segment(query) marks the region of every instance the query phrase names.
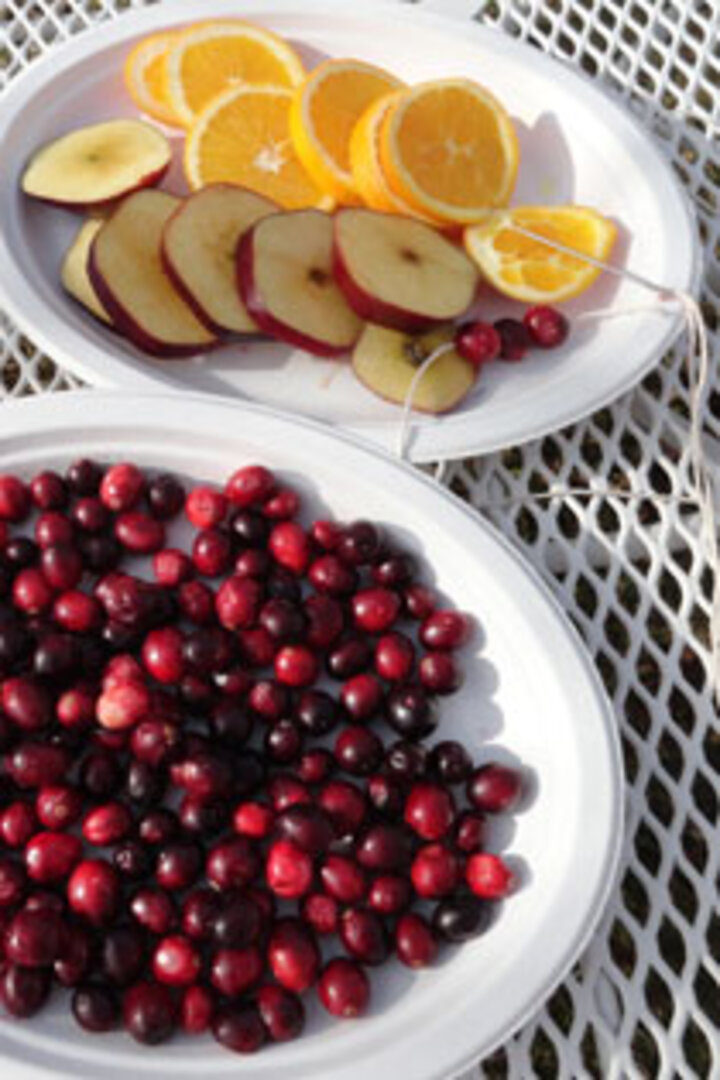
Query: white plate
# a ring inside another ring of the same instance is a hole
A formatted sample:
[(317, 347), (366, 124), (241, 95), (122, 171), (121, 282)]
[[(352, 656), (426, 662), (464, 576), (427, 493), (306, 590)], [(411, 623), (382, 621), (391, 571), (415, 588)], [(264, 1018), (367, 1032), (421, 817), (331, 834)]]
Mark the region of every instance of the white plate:
[[(248, 16), (297, 42), (309, 65), (324, 56), (356, 56), (386, 67), (409, 82), (447, 76), (470, 76), (491, 87), (518, 122), (522, 157), (514, 203), (585, 203), (616, 219), (623, 229), (615, 259), (671, 288), (693, 289), (699, 269), (698, 247), (688, 205), (664, 158), (634, 121), (587, 80), (527, 46), (468, 22), (449, 20), (402, 5), (323, 3), (307, 0), (178, 0), (126, 16), (76, 40), (29, 69), (5, 94), (0, 119), (0, 152), (5, 176), (0, 201), (0, 298), (12, 316), (53, 356), (95, 386), (136, 389), (152, 385), (229, 394), (312, 416), (356, 432), (386, 448), (395, 444), (400, 409), (380, 400), (356, 382), (347, 363), (322, 361), (282, 345), (232, 345), (202, 359), (168, 363), (152, 360), (98, 325), (61, 293), (57, 268), (77, 222), (74, 215), (23, 200), (16, 182), (35, 147), (67, 130), (105, 118), (137, 113), (122, 84), (122, 61), (135, 39), (155, 29), (218, 15)], [(413, 459), (420, 462), (487, 452), (547, 433), (606, 404), (637, 382), (657, 361), (680, 329), (678, 313), (650, 312), (579, 327), (565, 347), (551, 354), (536, 354), (523, 365), (492, 364), (465, 403), (446, 417), (417, 419), (410, 448)], [(569, 314), (589, 308), (635, 306), (653, 300), (636, 286), (608, 279), (568, 307)], [(490, 299), (483, 307), (491, 317), (513, 309), (512, 304)], [(179, 169), (166, 183), (176, 191), (185, 190)]]
[(422, 560), (427, 576), (454, 604), (474, 614), (482, 631), (462, 657), (468, 679), (461, 692), (444, 702), (440, 737), (460, 737), (481, 761), (495, 755), (522, 763), (533, 777), (531, 802), (495, 839), (521, 862), (523, 885), (485, 936), (447, 953), (437, 968), (415, 975), (394, 962), (373, 973), (374, 1016), (357, 1022), (333, 1023), (313, 1012), (309, 1031), (296, 1043), (272, 1047), (249, 1061), (219, 1050), (210, 1040), (177, 1040), (152, 1052), (119, 1035), (91, 1039), (74, 1027), (63, 1001), (30, 1023), (0, 1022), (0, 1052), (4, 1075), (13, 1080), (47, 1075), (94, 1080), (250, 1076), (257, 1080), (399, 1080), (439, 1080), (492, 1049), (530, 1015), (563, 976), (589, 938), (608, 895), (617, 863), (622, 825), (622, 773), (614, 717), (586, 651), (543, 584), (507, 542), (469, 508), (421, 474), (374, 449), (310, 421), (285, 417), (262, 407), (215, 402), (207, 398), (76, 393), (5, 406), (0, 441), (0, 469), (30, 474), (42, 466), (63, 467), (78, 455), (134, 460), (203, 480), (220, 481), (240, 464), (258, 460), (282, 472), (306, 497), (308, 509), (347, 520), (363, 515), (382, 523)]

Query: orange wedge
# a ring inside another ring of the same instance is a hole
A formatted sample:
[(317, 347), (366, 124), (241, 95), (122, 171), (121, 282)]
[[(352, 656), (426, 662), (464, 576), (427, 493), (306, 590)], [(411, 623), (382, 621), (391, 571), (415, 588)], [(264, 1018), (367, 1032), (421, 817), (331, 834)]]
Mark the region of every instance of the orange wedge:
[(592, 284), (601, 272), (599, 268), (518, 231), (518, 227), (597, 260), (606, 261), (612, 249), (617, 233), (616, 225), (592, 209), (570, 205), (545, 207), (524, 207), (492, 212), (484, 223), (467, 228), (464, 233), (464, 247), (490, 283), (503, 294), (526, 303), (548, 303), (566, 300), (580, 294)]
[(352, 59), (332, 59), (324, 62), (314, 69), (294, 94), (290, 117), (290, 128), (296, 151), (307, 171), (319, 187), (340, 202), (357, 204), (359, 200), (350, 166), (349, 144), (353, 127), (370, 104), (389, 92), (403, 86), (400, 80), (380, 68)]
[(197, 24), (179, 35), (167, 55), (165, 65), (165, 85), (167, 100), (183, 125), (190, 125), (198, 113), (221, 92), (234, 87), (265, 84), (284, 87), (293, 87), (302, 81), (305, 75), (301, 60), (292, 48), (278, 36), (256, 25), (232, 19)]
[(191, 189), (196, 190), (208, 184), (222, 182), (237, 184), (260, 193), (289, 209), (312, 207), (331, 208), (332, 204), (309, 177), (295, 153), (289, 131), (289, 118), (292, 90), (271, 86), (241, 86), (224, 91), (201, 113), (187, 133), (184, 162), (186, 177)]
[(416, 210), (449, 223), (466, 224), (479, 220), (487, 208), (506, 205), (513, 189), (519, 158), (517, 139), (511, 119), (499, 102), (482, 86), (465, 79), (450, 79), (420, 84), (404, 92), (395, 106), (388, 113), (380, 131), (380, 158), (383, 171), (393, 192)]
[(165, 59), (170, 46), (177, 39), (177, 34), (161, 33), (144, 38), (138, 43), (127, 56), (124, 67), (124, 79), (127, 90), (135, 103), (143, 112), (164, 123), (178, 126), (179, 121), (166, 96), (165, 85)]

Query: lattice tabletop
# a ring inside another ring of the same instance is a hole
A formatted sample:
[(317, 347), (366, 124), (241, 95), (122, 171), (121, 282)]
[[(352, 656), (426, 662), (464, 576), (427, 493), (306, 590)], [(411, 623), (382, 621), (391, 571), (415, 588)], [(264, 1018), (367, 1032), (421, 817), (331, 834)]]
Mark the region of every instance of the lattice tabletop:
[[(594, 941), (569, 978), (522, 1031), (469, 1075), (493, 1077), (720, 1078), (720, 844), (715, 842), (720, 802), (720, 728), (709, 690), (708, 614), (711, 573), (703, 564), (694, 515), (661, 498), (686, 489), (688, 397), (681, 350), (676, 350), (633, 392), (585, 422), (518, 449), (449, 466), (443, 480), (493, 520), (545, 577), (584, 637), (614, 703), (622, 736), (627, 776), (627, 830), (620, 879)], [(424, 6), (456, 18), (474, 18), (537, 47), (582, 70), (631, 110), (656, 138), (695, 201), (707, 261), (702, 300), (716, 369), (720, 304), (720, 151), (713, 139), (720, 126), (720, 11), (715, 0), (517, 0), (482, 4), (478, 0), (419, 0)], [(97, 22), (141, 5), (130, 0), (12, 0), (0, 5), (0, 87), (41, 53)], [(71, 389), (78, 384), (0, 315), (0, 398)], [(592, 478), (655, 490), (661, 500), (628, 503), (612, 498), (569, 498), (538, 503), (531, 496), (557, 483), (585, 486)], [(715, 379), (705, 420), (710, 460), (720, 460), (720, 387)]]

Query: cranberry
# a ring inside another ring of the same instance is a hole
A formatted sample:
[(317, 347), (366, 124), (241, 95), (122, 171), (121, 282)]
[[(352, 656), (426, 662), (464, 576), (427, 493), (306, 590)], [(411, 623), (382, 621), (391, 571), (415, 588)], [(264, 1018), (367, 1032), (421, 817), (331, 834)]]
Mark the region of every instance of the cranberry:
[(177, 549), (165, 548), (155, 553), (153, 560), (153, 570), (157, 583), (163, 586), (174, 587), (189, 580), (192, 576), (194, 571), (192, 560), (183, 552)]
[(263, 916), (258, 904), (249, 896), (241, 894), (230, 895), (226, 896), (212, 924), (212, 936), (215, 944), (221, 947), (243, 949), (255, 943), (259, 938), (263, 923)]
[(55, 592), (41, 569), (34, 567), (29, 567), (20, 570), (16, 576), (13, 585), (13, 601), (16, 607), (28, 615), (40, 614), (50, 609), (54, 599)]
[(231, 764), (222, 758), (203, 751), (198, 751), (187, 758), (172, 765), (171, 773), (174, 783), (196, 798), (205, 799), (221, 798), (227, 796), (232, 788), (233, 776)]
[(340, 855), (329, 855), (323, 862), (320, 872), (320, 877), (325, 890), (335, 899), (344, 904), (353, 904), (361, 902), (367, 891), (367, 879), (362, 867), (348, 857)]
[(500, 856), (483, 852), (471, 854), (466, 865), (466, 880), (475, 895), (483, 899), (493, 900), (505, 897), (515, 888), (515, 878), (511, 870)]
[(194, 939), (207, 941), (213, 936), (215, 921), (223, 906), (223, 898), (213, 890), (205, 888), (199, 888), (188, 894), (183, 901), (182, 914), (182, 928), (185, 934)]
[(309, 581), (319, 594), (325, 594), (329, 597), (342, 597), (347, 596), (354, 592), (358, 583), (358, 576), (354, 569), (344, 563), (335, 554), (324, 554), (313, 561), (309, 568), (308, 575)]
[(323, 1006), (331, 1015), (343, 1018), (353, 1018), (363, 1014), (367, 1008), (370, 996), (370, 987), (368, 978), (360, 964), (352, 960), (341, 958), (332, 959), (323, 969), (318, 980), (318, 996)]
[(95, 535), (102, 533), (109, 526), (111, 519), (111, 514), (101, 501), (95, 497), (89, 496), (80, 499), (76, 502), (71, 511), (71, 519), (73, 524), (84, 533)]
[(268, 791), (273, 807), (278, 814), (289, 806), (311, 802), (312, 798), (306, 785), (295, 777), (289, 775), (281, 774), (274, 777), (269, 786)]
[(290, 693), (287, 688), (272, 680), (260, 680), (253, 686), (248, 698), (251, 708), (264, 719), (271, 722), (275, 722), (287, 714), (291, 705)]
[(291, 840), (283, 839), (275, 842), (268, 852), (266, 866), (266, 877), (268, 886), (277, 895), (287, 899), (297, 898), (307, 893), (312, 884), (313, 878), (312, 860), (306, 852)]
[(183, 647), (184, 637), (180, 631), (172, 627), (165, 627), (161, 629), (152, 630), (145, 639), (142, 649), (143, 662), (148, 672), (159, 682), (172, 685), (178, 682), (184, 673)]
[(12, 522), (21, 522), (27, 517), (31, 509), (31, 494), (27, 486), (18, 478), (8, 474), (0, 474), (0, 519)]
[(455, 814), (455, 806), (451, 794), (443, 788), (429, 783), (414, 785), (408, 796), (404, 814), (405, 822), (423, 839), (432, 841), (442, 839), (451, 828)]
[(233, 818), (233, 827), (237, 833), (256, 839), (261, 839), (267, 837), (273, 829), (275, 818), (275, 814), (272, 808), (259, 802), (243, 802), (236, 808)]
[(233, 535), (243, 547), (254, 548), (260, 548), (265, 545), (269, 532), (269, 524), (259, 513), (249, 510), (240, 510), (233, 514), (230, 523), (230, 528)]
[(130, 737), (130, 748), (133, 755), (137, 760), (155, 768), (167, 761), (170, 756), (176, 753), (181, 740), (181, 733), (176, 725), (159, 719), (147, 719), (139, 722), (132, 730)]
[(128, 834), (133, 824), (132, 817), (128, 809), (121, 803), (116, 801), (97, 807), (88, 813), (83, 821), (82, 832), (85, 839), (88, 843), (97, 846), (109, 846), (125, 838)]
[(191, 524), (198, 529), (206, 529), (222, 523), (226, 515), (228, 507), (228, 501), (225, 495), (209, 486), (199, 485), (190, 491), (185, 501), (185, 513)]
[(566, 316), (553, 307), (545, 305), (537, 305), (527, 309), (523, 318), (523, 323), (529, 334), (533, 344), (541, 348), (550, 349), (557, 347), (566, 341), (569, 331), (569, 324)]
[(330, 816), (318, 806), (298, 805), (285, 810), (277, 817), (276, 826), (281, 836), (312, 856), (316, 857), (328, 849), (333, 839), (334, 831)]
[(312, 736), (321, 736), (333, 730), (339, 720), (339, 711), (335, 700), (326, 692), (319, 690), (307, 690), (301, 694), (295, 709), (295, 717), (299, 724)]
[(226, 1048), (235, 1052), (245, 1054), (257, 1052), (266, 1041), (266, 1031), (257, 1009), (247, 1005), (224, 1005), (217, 1012), (212, 1022), (212, 1032), (216, 1041)]
[(309, 784), (318, 784), (324, 781), (332, 772), (335, 766), (335, 760), (330, 751), (322, 748), (304, 752), (297, 763), (295, 770), (299, 778)]
[(131, 510), (136, 506), (143, 494), (145, 487), (145, 481), (142, 471), (136, 466), (129, 463), (120, 463), (109, 468), (105, 474), (100, 485), (100, 499), (107, 508), (115, 512), (121, 512)]
[(154, 846), (165, 844), (175, 839), (179, 831), (179, 823), (177, 815), (167, 808), (163, 807), (146, 814), (140, 821), (138, 827), (138, 835), (144, 843)]
[(406, 683), (395, 686), (388, 694), (385, 713), (389, 724), (404, 738), (412, 740), (422, 739), (434, 730), (438, 722), (432, 703), (420, 684)]
[(522, 795), (522, 777), (518, 771), (495, 763), (491, 763), (478, 768), (467, 782), (467, 797), (475, 808), (484, 812), (496, 813), (511, 810), (516, 806)]
[(383, 699), (383, 685), (377, 677), (368, 673), (361, 673), (346, 681), (341, 690), (341, 702), (350, 718), (353, 722), (363, 722), (372, 718), (381, 707)]
[(375, 871), (396, 871), (407, 865), (412, 855), (412, 835), (402, 826), (387, 824), (375, 824), (370, 827), (356, 848), (356, 858), (363, 867)]
[(4, 680), (2, 687), (1, 704), (5, 715), (18, 727), (26, 731), (34, 731), (48, 726), (52, 719), (52, 703), (50, 694), (40, 681), (30, 676), (20, 676)]
[(96, 712), (98, 723), (103, 727), (114, 731), (127, 729), (134, 726), (149, 713), (151, 705), (150, 693), (146, 686), (139, 682), (127, 682), (104, 689), (97, 701)]
[(413, 968), (422, 968), (432, 963), (436, 956), (438, 947), (433, 930), (426, 920), (420, 915), (415, 913), (408, 913), (401, 916), (396, 926), (395, 933), (395, 946), (398, 957), (406, 966)]
[(210, 977), (213, 986), (223, 995), (230, 997), (242, 994), (259, 981), (264, 971), (264, 963), (262, 953), (258, 947), (254, 945), (244, 949), (224, 948), (217, 951), (212, 958)]
[(414, 858), (411, 868), (411, 880), (416, 893), (423, 898), (431, 898), (445, 896), (455, 888), (458, 882), (459, 870), (458, 860), (449, 849), (438, 843), (423, 846)]
[(159, 852), (156, 869), (156, 880), (161, 887), (172, 891), (184, 888), (191, 884), (200, 874), (202, 862), (200, 852), (194, 844), (185, 842), (168, 844)]
[(298, 642), (303, 636), (306, 624), (306, 619), (300, 606), (292, 601), (281, 598), (272, 598), (264, 604), (259, 614), (259, 622), (278, 643)]
[(119, 787), (121, 780), (121, 771), (116, 757), (108, 752), (99, 751), (90, 754), (84, 759), (80, 771), (79, 779), (81, 788), (92, 798), (103, 799), (113, 794)]
[(67, 988), (76, 986), (85, 979), (91, 966), (92, 954), (92, 940), (90, 932), (83, 925), (76, 923), (65, 927), (64, 942), (61, 957), (54, 962), (54, 974), (59, 983)]
[(392, 682), (403, 682), (411, 674), (414, 662), (415, 652), (414, 647), (410, 639), (401, 633), (394, 632), (380, 637), (375, 648), (375, 669), (382, 678)]
[(82, 496), (97, 494), (103, 474), (101, 467), (95, 462), (89, 459), (78, 459), (68, 467), (65, 478), (70, 489), (74, 494)]
[(340, 768), (352, 775), (359, 776), (367, 776), (376, 770), (382, 761), (383, 755), (383, 745), (378, 736), (368, 729), (359, 727), (347, 728), (339, 734), (334, 747), (334, 754)]
[(300, 645), (286, 645), (275, 655), (274, 668), (276, 677), (280, 683), (295, 688), (307, 687), (315, 681), (319, 673), (319, 665), (316, 655), (307, 647)]
[(5, 845), (12, 848), (24, 847), (37, 830), (38, 820), (31, 804), (20, 802), (14, 802), (5, 808), (0, 817), (0, 838)]
[(318, 796), (318, 803), (330, 817), (335, 827), (337, 836), (354, 835), (365, 820), (367, 813), (367, 802), (359, 788), (347, 781), (335, 780), (327, 783), (321, 790)]
[(177, 593), (178, 604), (183, 615), (190, 621), (198, 625), (205, 625), (212, 621), (215, 615), (215, 595), (210, 587), (204, 583), (196, 581), (189, 581), (181, 584)]
[(120, 1016), (120, 1010), (115, 996), (111, 990), (104, 986), (88, 984), (77, 988), (73, 995), (71, 1008), (76, 1021), (84, 1030), (94, 1033), (108, 1032), (117, 1026)]
[(368, 965), (380, 965), (387, 959), (388, 947), (384, 924), (374, 912), (360, 908), (348, 908), (343, 913), (340, 920), (339, 935), (341, 942), (350, 955)]
[(205, 871), (208, 881), (221, 890), (245, 887), (254, 880), (260, 870), (260, 862), (254, 848), (246, 837), (236, 836), (222, 842), (211, 849), (208, 854)]
[(500, 337), (501, 342), (500, 359), (515, 362), (522, 360), (532, 344), (532, 337), (524, 323), (512, 318), (503, 318), (495, 321), (494, 326)]
[(30, 484), (30, 492), (34, 505), (41, 511), (61, 510), (66, 506), (68, 499), (67, 485), (60, 475), (53, 471), (46, 470), (34, 477)]
[(451, 653), (437, 650), (426, 654), (420, 661), (418, 668), (419, 677), (423, 687), (431, 693), (442, 694), (450, 694), (456, 691), (462, 684), (462, 675)]
[(373, 562), (379, 554), (381, 549), (382, 538), (379, 531), (375, 525), (368, 521), (358, 520), (350, 524), (341, 532), (336, 545), (337, 552), (342, 560), (352, 566), (362, 566)]
[(74, 588), (81, 579), (83, 572), (83, 562), (78, 548), (69, 544), (62, 544), (58, 543), (43, 550), (40, 561), (42, 572), (49, 585), (56, 590), (62, 591)]
[(144, 762), (138, 761), (132, 761), (127, 770), (124, 791), (125, 796), (140, 808), (144, 808), (160, 800), (164, 793), (166, 785), (166, 779), (163, 773)]
[(388, 818), (393, 819), (397, 818), (402, 814), (405, 798), (403, 787), (399, 781), (391, 775), (375, 774), (368, 779), (367, 786), (367, 795), (372, 805), (379, 813)]
[(305, 637), (308, 645), (316, 649), (326, 650), (341, 635), (345, 622), (343, 610), (338, 601), (328, 596), (321, 595), (309, 596), (304, 602), (303, 609), (306, 621)]
[(145, 965), (146, 955), (146, 947), (145, 936), (138, 926), (114, 926), (104, 933), (102, 945), (101, 960), (103, 973), (112, 984), (119, 986), (128, 986), (139, 977)]
[(381, 587), (377, 587), (364, 590), (355, 594), (352, 599), (352, 609), (355, 622), (358, 627), (370, 633), (382, 633), (388, 629), (396, 619), (400, 610), (400, 599), (397, 593)]
[(49, 969), (20, 967), (9, 963), (0, 974), (0, 1002), (11, 1016), (18, 1018), (27, 1018), (38, 1012), (45, 1003), (50, 993), (51, 981)]
[(119, 901), (119, 881), (116, 870), (107, 862), (101, 859), (88, 859), (80, 862), (76, 865), (69, 879), (67, 887), (68, 900), (74, 912), (84, 917), (95, 926), (105, 925), (111, 921), (117, 909)]
[(191, 1035), (204, 1033), (210, 1027), (215, 1011), (215, 1003), (213, 995), (209, 989), (201, 985), (192, 985), (187, 988), (182, 996), (180, 1008), (180, 1018), (183, 1031)]
[(262, 1022), (273, 1042), (284, 1042), (297, 1038), (303, 1030), (305, 1019), (305, 1012), (301, 999), (295, 994), (281, 987), (267, 984), (259, 989), (256, 1000), (258, 1009)]
[(162, 549), (165, 543), (165, 528), (162, 522), (141, 511), (134, 510), (122, 513), (117, 517), (114, 528), (115, 537), (129, 552), (146, 555), (157, 553)]
[(485, 819), (481, 814), (471, 811), (464, 811), (456, 820), (453, 832), (454, 844), (458, 851), (467, 854), (471, 854), (482, 849), (485, 838)]
[(122, 559), (122, 547), (113, 537), (105, 536), (88, 536), (80, 539), (79, 546), (86, 564), (87, 569), (98, 572), (112, 571)]
[(489, 323), (478, 320), (462, 324), (458, 327), (455, 336), (455, 348), (459, 355), (477, 368), (497, 358), (500, 354), (502, 344), (500, 335), (497, 329)]
[(38, 788), (58, 781), (65, 776), (69, 768), (69, 758), (66, 750), (58, 746), (26, 741), (17, 745), (5, 758), (5, 768), (11, 779), (21, 788)]
[(470, 617), (461, 613), (453, 611), (436, 611), (425, 619), (421, 626), (419, 635), (422, 644), (429, 649), (453, 650), (465, 645), (470, 639), (472, 632), (472, 623)]
[(0, 625), (0, 674), (10, 674), (13, 670), (17, 670), (16, 666), (24, 663), (30, 656), (34, 647), (34, 639), (23, 624), (19, 621), (2, 621)]
[(255, 623), (263, 596), (263, 588), (255, 579), (233, 576), (223, 582), (216, 596), (215, 603), (218, 619), (222, 626), (229, 630), (235, 630), (252, 626)]
[(177, 916), (174, 905), (168, 893), (160, 889), (149, 887), (144, 887), (137, 891), (132, 898), (129, 905), (130, 912), (140, 925), (154, 934), (163, 935), (171, 931), (177, 922)]
[(396, 915), (403, 911), (410, 905), (412, 898), (412, 890), (407, 879), (398, 875), (386, 874), (375, 878), (371, 884), (367, 899), (368, 907), (382, 915)]
[(154, 982), (139, 982), (126, 991), (123, 1002), (123, 1017), (125, 1027), (131, 1036), (141, 1043), (154, 1046), (168, 1039), (175, 1028), (176, 1011), (173, 999), (167, 987)]
[(47, 829), (56, 830), (61, 830), (75, 823), (79, 818), (82, 812), (82, 799), (78, 790), (68, 785), (48, 785), (40, 789), (36, 802), (37, 818)]
[(491, 917), (491, 906), (474, 896), (462, 895), (449, 897), (438, 903), (433, 914), (432, 923), (434, 931), (439, 938), (450, 943), (460, 943), (483, 932), (489, 925)]
[(229, 569), (232, 555), (232, 546), (228, 534), (216, 528), (199, 531), (192, 546), (192, 560), (197, 571), (207, 577), (217, 577), (223, 574)]
[(37, 518), (34, 528), (34, 534), (36, 542), (41, 549), (57, 545), (71, 544), (74, 536), (74, 531), (72, 523), (65, 515), (57, 512), (49, 511), (43, 513)]
[(296, 516), (301, 506), (299, 495), (293, 490), (289, 488), (279, 488), (262, 507), (262, 512), (265, 517), (274, 520), (283, 521)]
[(320, 965), (320, 953), (314, 936), (308, 927), (297, 918), (284, 918), (275, 922), (268, 944), (268, 962), (273, 975), (278, 983), (287, 990), (300, 994), (315, 982)]
[(71, 589), (63, 592), (55, 601), (53, 607), (53, 619), (65, 630), (81, 634), (88, 633), (96, 629), (100, 626), (102, 618), (102, 607), (95, 598), (78, 590)]
[(153, 869), (149, 851), (143, 844), (133, 840), (127, 840), (116, 848), (113, 857), (114, 866), (123, 877), (136, 881), (147, 877)]
[(238, 577), (262, 580), (268, 576), (273, 564), (269, 553), (264, 549), (246, 549), (237, 556), (234, 567), (235, 573)]
[(269, 549), (276, 562), (286, 569), (299, 576), (305, 573), (310, 561), (311, 547), (309, 537), (299, 524), (291, 521), (282, 521), (271, 530), (268, 542)]
[(362, 672), (368, 667), (372, 659), (372, 648), (365, 639), (358, 636), (353, 636), (347, 638), (333, 649), (327, 657), (327, 668), (329, 673), (336, 678), (346, 679)]
[(21, 900), (25, 892), (26, 884), (26, 877), (21, 866), (7, 858), (0, 857), (0, 909), (11, 907)]
[(190, 940), (181, 935), (173, 935), (162, 939), (155, 948), (152, 958), (152, 968), (153, 974), (157, 981), (172, 986), (187, 986), (193, 983), (199, 974), (201, 966), (201, 958)]
[(333, 897), (326, 894), (317, 892), (306, 895), (302, 903), (301, 910), (303, 919), (317, 934), (324, 935), (337, 932), (339, 918), (339, 904)]
[[(274, 640), (263, 627), (241, 629), (238, 634), (241, 651), (245, 661), (249, 666), (261, 668), (270, 665), (273, 661), (277, 652), (277, 646)], [(298, 675), (301, 669), (298, 665)]]
[(57, 633), (43, 635), (36, 648), (33, 663), (33, 673), (47, 680), (65, 680), (78, 672), (80, 654), (77, 641), (68, 635)]
[(262, 466), (251, 465), (240, 468), (234, 472), (227, 482), (225, 488), (225, 494), (229, 501), (235, 506), (243, 508), (262, 504), (276, 492), (276, 482), (272, 473)]

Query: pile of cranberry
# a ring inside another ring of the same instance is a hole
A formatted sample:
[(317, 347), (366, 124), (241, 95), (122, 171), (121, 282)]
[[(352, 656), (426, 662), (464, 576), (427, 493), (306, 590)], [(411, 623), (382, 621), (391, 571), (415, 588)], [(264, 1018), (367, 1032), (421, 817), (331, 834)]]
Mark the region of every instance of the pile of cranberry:
[[(261, 465), (239, 468), (221, 491), (205, 485), (186, 491), (171, 474), (150, 476), (127, 462), (106, 468), (83, 459), (61, 474), (45, 470), (28, 482), (0, 475), (0, 1000), (12, 1017), (36, 1014), (56, 984), (72, 989), (72, 1011), (80, 1026), (95, 1033), (122, 1025), (141, 1043), (158, 1044), (174, 1032), (211, 1032), (219, 1043), (241, 1053), (300, 1035), (305, 1020), (301, 994), (314, 986), (321, 1003), (335, 1017), (357, 1016), (367, 1008), (370, 988), (366, 970), (393, 956), (414, 969), (431, 964), (441, 942), (461, 942), (487, 928), (493, 905), (514, 883), (505, 861), (484, 850), (485, 817), (515, 806), (523, 783), (517, 771), (489, 762), (477, 768), (457, 741), (426, 742), (438, 724), (437, 701), (462, 683), (455, 653), (472, 635), (469, 617), (441, 607), (434, 592), (417, 581), (417, 562), (370, 522), (299, 524), (299, 495)], [(168, 523), (184, 514), (196, 531), (189, 552), (168, 545)], [(133, 573), (139, 557), (151, 559), (153, 581)]]

